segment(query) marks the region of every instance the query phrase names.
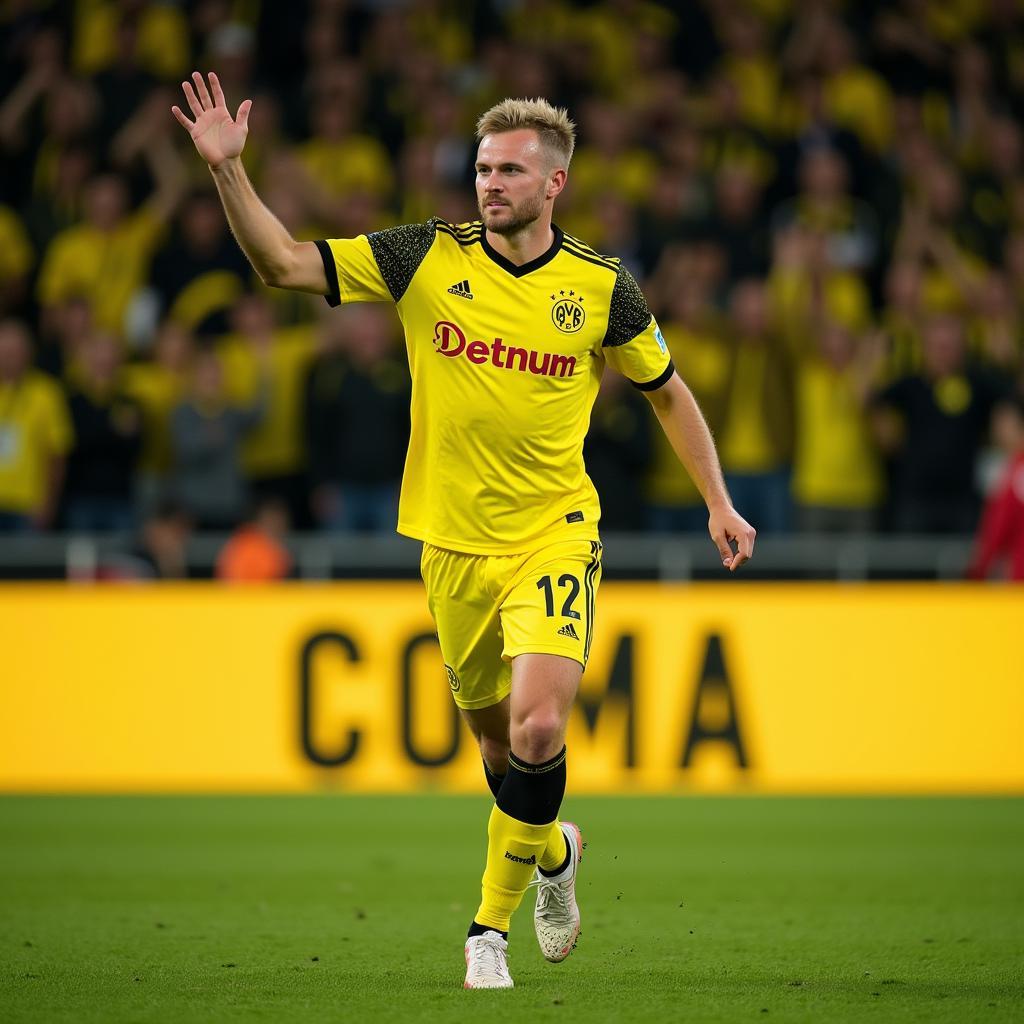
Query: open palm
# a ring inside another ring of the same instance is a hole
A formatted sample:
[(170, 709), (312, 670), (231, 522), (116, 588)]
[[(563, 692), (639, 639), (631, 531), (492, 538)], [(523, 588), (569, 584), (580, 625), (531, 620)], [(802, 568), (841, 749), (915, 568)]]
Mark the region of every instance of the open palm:
[(188, 132), (200, 155), (212, 166), (216, 166), (226, 160), (239, 156), (243, 150), (248, 130), (247, 120), (252, 103), (248, 98), (242, 102), (233, 120), (228, 110), (220, 83), (215, 73), (209, 73), (209, 90), (200, 72), (194, 72), (192, 76), (195, 87), (187, 81), (181, 84), (189, 106), (196, 120), (190, 120), (177, 105), (171, 108), (175, 117)]

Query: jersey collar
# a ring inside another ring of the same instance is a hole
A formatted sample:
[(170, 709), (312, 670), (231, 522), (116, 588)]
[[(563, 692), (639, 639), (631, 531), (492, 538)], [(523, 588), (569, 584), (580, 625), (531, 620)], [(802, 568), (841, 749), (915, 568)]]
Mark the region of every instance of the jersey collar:
[(557, 255), (561, 248), (564, 235), (561, 229), (556, 225), (552, 223), (553, 241), (549, 249), (538, 257), (522, 265), (516, 265), (495, 250), (488, 242), (486, 230), (481, 233), (481, 243), (483, 251), (497, 265), (516, 278), (520, 278), (546, 265)]

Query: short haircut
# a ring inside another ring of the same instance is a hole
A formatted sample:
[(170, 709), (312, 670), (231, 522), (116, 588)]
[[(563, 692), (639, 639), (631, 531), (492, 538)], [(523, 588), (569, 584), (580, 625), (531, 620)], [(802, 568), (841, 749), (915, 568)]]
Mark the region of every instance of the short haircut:
[(482, 140), (485, 136), (525, 129), (536, 130), (541, 144), (567, 169), (574, 150), (576, 126), (564, 108), (556, 108), (543, 98), (529, 99), (509, 99), (497, 103), (478, 119), (476, 133), (478, 140)]

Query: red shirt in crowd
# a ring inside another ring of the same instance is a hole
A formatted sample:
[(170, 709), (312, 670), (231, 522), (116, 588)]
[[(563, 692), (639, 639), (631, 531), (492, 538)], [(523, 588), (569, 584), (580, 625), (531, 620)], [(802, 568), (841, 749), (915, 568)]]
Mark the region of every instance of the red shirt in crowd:
[(1024, 581), (1024, 451), (1013, 456), (1002, 479), (987, 501), (977, 536), (974, 556), (969, 571), (969, 576), (974, 579), (984, 579), (995, 561), (1004, 555), (1009, 557), (1009, 579)]

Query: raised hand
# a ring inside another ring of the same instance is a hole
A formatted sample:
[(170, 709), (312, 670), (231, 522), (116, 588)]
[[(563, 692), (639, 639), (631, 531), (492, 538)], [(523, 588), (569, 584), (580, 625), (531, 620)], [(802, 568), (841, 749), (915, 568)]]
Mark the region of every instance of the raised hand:
[(182, 83), (184, 94), (196, 121), (190, 120), (177, 105), (172, 106), (171, 110), (178, 122), (188, 131), (197, 150), (210, 166), (214, 167), (229, 159), (238, 157), (243, 150), (248, 130), (247, 122), (252, 103), (248, 98), (241, 103), (233, 120), (228, 110), (220, 83), (215, 73), (209, 72), (209, 91), (203, 76), (198, 72), (192, 72), (193, 84), (187, 81)]

